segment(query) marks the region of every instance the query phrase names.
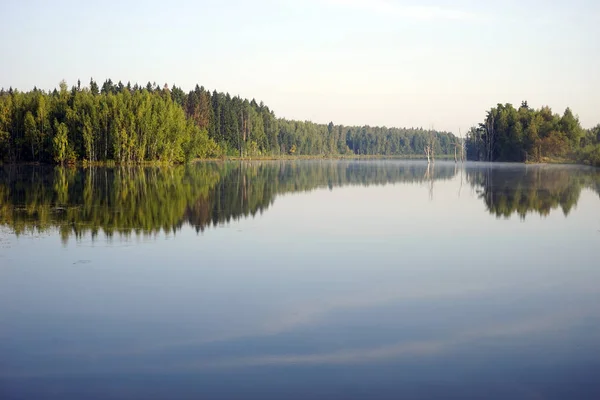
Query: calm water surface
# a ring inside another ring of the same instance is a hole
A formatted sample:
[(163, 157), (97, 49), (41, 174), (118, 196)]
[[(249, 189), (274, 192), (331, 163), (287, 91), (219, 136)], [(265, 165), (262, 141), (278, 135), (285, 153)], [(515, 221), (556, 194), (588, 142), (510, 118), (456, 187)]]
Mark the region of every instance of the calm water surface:
[(306, 161), (292, 162), (209, 163), (175, 168), (72, 169), (4, 166), (0, 168), (0, 399), (395, 399), (400, 398), (599, 399), (600, 390), (600, 171), (583, 167), (435, 163), (392, 161)]

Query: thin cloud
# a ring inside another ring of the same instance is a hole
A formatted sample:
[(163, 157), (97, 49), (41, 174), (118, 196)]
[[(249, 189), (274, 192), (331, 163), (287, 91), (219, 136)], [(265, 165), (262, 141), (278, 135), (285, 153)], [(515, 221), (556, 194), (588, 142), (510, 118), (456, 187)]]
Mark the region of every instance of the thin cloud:
[(449, 337), (436, 340), (426, 340), (406, 341), (378, 347), (364, 348), (351, 348), (330, 352), (302, 354), (280, 354), (206, 361), (200, 361), (174, 366), (177, 370), (191, 371), (209, 369), (283, 365), (325, 365), (348, 364), (365, 364), (392, 359), (396, 360), (407, 357), (419, 357), (434, 356), (447, 352), (455, 350), (461, 346), (467, 346), (474, 341), (490, 338), (507, 337), (521, 338), (558, 329), (570, 329), (585, 320), (597, 316), (596, 308), (590, 309), (585, 308), (576, 312), (566, 307), (566, 309), (535, 317), (528, 317), (492, 326), (485, 326), (473, 330), (469, 329), (454, 334)]
[(352, 8), (396, 18), (419, 20), (464, 20), (475, 19), (475, 14), (462, 10), (447, 8), (436, 6), (413, 6), (403, 5), (387, 0), (328, 0), (330, 4), (336, 5), (342, 7)]

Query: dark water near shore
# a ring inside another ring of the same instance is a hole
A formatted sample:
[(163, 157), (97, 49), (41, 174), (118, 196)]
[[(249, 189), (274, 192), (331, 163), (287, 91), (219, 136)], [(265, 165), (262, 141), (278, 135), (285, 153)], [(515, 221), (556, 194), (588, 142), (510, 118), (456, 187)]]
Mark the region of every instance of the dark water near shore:
[(469, 398), (518, 399), (600, 399), (600, 170), (577, 166), (437, 163), (429, 167), (421, 161), (300, 161), (276, 162), (208, 163), (169, 168), (62, 169), (46, 167), (0, 166), (0, 399), (323, 399)]

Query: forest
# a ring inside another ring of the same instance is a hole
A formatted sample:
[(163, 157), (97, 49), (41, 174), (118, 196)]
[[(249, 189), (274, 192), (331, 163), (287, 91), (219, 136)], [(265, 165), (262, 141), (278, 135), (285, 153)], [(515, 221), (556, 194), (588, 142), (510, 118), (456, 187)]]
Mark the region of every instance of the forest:
[(453, 154), (459, 141), (452, 133), (416, 128), (396, 128), (323, 124), (279, 118), (263, 103), (215, 91), (211, 92), (197, 85), (189, 94), (176, 86), (161, 86), (149, 82), (146, 86), (116, 83), (109, 79), (100, 86), (92, 78), (87, 87), (79, 82), (70, 88), (63, 80), (57, 88), (49, 92), (36, 88), (25, 93), (12, 88), (0, 90), (0, 163), (28, 163), (87, 164), (102, 163), (133, 164), (147, 162), (180, 163), (199, 158), (242, 157), (297, 155), (323, 156), (348, 155), (424, 156), (425, 146), (432, 145), (434, 154), (445, 155)]
[(510, 104), (499, 104), (487, 112), (484, 121), (468, 132), (465, 145), (468, 159), (482, 161), (542, 162), (547, 161), (573, 161), (596, 166), (600, 166), (600, 124), (591, 129), (586, 130), (581, 127), (578, 117), (574, 115), (571, 109), (567, 108), (562, 115), (552, 112), (551, 108), (546, 106), (539, 109), (532, 109), (525, 100), (517, 110)]

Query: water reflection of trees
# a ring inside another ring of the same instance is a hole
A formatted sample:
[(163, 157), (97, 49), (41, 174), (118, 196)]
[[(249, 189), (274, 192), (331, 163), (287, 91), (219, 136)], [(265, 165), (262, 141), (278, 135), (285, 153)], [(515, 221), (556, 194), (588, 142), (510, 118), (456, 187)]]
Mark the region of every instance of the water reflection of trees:
[[(352, 185), (381, 185), (395, 183), (426, 185), (432, 196), (434, 181), (462, 178), (463, 168), (450, 163), (438, 163), (433, 169), (424, 163), (337, 161), (317, 161), (285, 162), (200, 163), (188, 166), (169, 167), (91, 168), (85, 169), (33, 166), (6, 166), (0, 168), (0, 224), (9, 227), (17, 234), (58, 229), (64, 239), (89, 233), (94, 237), (101, 231), (107, 235), (154, 234), (161, 231), (175, 232), (184, 224), (191, 224), (199, 231), (223, 223), (261, 213), (271, 205), (278, 194)], [(596, 170), (575, 173), (564, 168), (517, 167), (513, 168), (487, 168), (468, 166), (465, 171), (467, 181), (478, 190), (490, 213), (500, 216), (509, 216), (516, 212), (522, 216), (534, 210), (545, 216), (551, 209), (560, 206), (566, 214), (576, 204), (582, 187), (591, 187), (600, 193), (600, 176)]]
[(551, 211), (560, 207), (565, 215), (568, 215), (578, 202), (582, 189), (589, 188), (600, 194), (600, 170), (592, 168), (583, 168), (576, 166), (537, 165), (524, 167), (520, 166), (510, 166), (500, 167), (487, 165), (482, 167), (466, 169), (467, 180), (478, 192), (479, 196), (485, 203), (487, 210), (498, 217), (508, 217), (517, 213), (523, 220), (528, 213), (535, 212), (542, 216), (547, 216)]
[(220, 178), (219, 169), (213, 165), (206, 165), (190, 174), (185, 168), (100, 168), (82, 169), (35, 167), (9, 167), (0, 170), (0, 223), (9, 226), (18, 234), (28, 231), (44, 231), (53, 227), (58, 227), (64, 239), (72, 234), (78, 236), (89, 231), (94, 237), (101, 228), (108, 236), (118, 233), (152, 233), (161, 230), (170, 231), (180, 226), (188, 204), (207, 194)]
[[(153, 234), (160, 231), (174, 232), (187, 222), (202, 232), (205, 228), (263, 212), (272, 204), (277, 194), (351, 185), (380, 185), (399, 182), (420, 183), (424, 181), (426, 163), (343, 162), (333, 161), (311, 161), (307, 162), (283, 162), (203, 163), (187, 166), (167, 167), (89, 168), (85, 169), (39, 166), (7, 166), (0, 168), (0, 224), (10, 227), (15, 233), (40, 232), (57, 227), (65, 240), (72, 235), (78, 237), (89, 232), (94, 238), (102, 230), (108, 237), (117, 234)], [(434, 179), (451, 179), (454, 175), (453, 168), (447, 167), (436, 170)]]

